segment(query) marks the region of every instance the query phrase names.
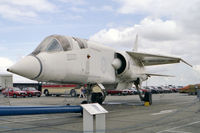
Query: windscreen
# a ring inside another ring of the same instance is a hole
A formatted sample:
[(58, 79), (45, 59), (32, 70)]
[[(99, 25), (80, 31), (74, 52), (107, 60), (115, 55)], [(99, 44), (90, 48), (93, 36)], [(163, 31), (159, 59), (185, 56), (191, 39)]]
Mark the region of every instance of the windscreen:
[(13, 88), (14, 91), (22, 91), (18, 88)]
[(88, 48), (87, 43), (87, 41), (86, 40), (73, 37), (70, 37), (58, 35), (53, 35), (46, 37), (32, 53), (34, 55), (36, 55), (40, 53), (41, 52), (53, 52), (64, 51), (68, 51), (72, 50), (73, 47), (72, 46), (74, 45), (72, 40), (76, 41), (78, 45), (79, 48), (82, 49)]
[(52, 41), (50, 42), (45, 50), (48, 52), (57, 51), (62, 51), (62, 48), (58, 41), (56, 39), (52, 39), (54, 40), (50, 40)]
[(71, 46), (69, 42), (64, 37), (60, 36), (59, 36), (54, 35), (50, 36), (44, 39), (39, 45), (32, 53), (34, 55), (36, 55), (40, 53), (41, 52), (53, 52), (64, 51), (62, 50), (66, 51), (71, 50)]
[(33, 91), (37, 89), (30, 87), (32, 88), (28, 88), (29, 91)]

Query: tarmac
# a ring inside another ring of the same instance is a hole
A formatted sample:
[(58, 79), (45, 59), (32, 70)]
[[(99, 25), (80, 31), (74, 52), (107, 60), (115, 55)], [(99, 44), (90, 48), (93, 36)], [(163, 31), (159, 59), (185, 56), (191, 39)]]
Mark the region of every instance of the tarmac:
[[(172, 93), (174, 94), (153, 94), (153, 104), (148, 107), (143, 106), (143, 104), (139, 99), (138, 95), (126, 96), (107, 96), (103, 106), (109, 112), (106, 116), (106, 133), (200, 133), (200, 103), (196, 96), (189, 96), (186, 94)], [(33, 133), (82, 133), (83, 127), (83, 119), (81, 114), (72, 113), (68, 114), (64, 113), (62, 114), (56, 114), (34, 115), (8, 116), (0, 116), (0, 133)], [(66, 97), (47, 97), (43, 96), (38, 98), (37, 97), (25, 98), (5, 98), (2, 96), (0, 96), (0, 104), (3, 105), (56, 105), (63, 105), (67, 104), (78, 105), (85, 98), (72, 98), (68, 96)]]

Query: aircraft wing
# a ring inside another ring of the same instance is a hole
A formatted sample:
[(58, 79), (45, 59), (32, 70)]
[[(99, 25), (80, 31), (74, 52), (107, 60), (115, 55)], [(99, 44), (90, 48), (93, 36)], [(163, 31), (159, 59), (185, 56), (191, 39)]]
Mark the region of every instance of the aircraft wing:
[(169, 75), (158, 74), (148, 73), (144, 73), (149, 77), (154, 76), (158, 76), (169, 77), (173, 77), (175, 76)]
[(177, 57), (172, 57), (168, 56), (158, 55), (143, 53), (136, 52), (130, 51), (126, 51), (131, 57), (140, 61), (145, 65), (143, 66), (159, 65), (165, 64), (180, 63), (181, 61), (188, 65), (192, 67), (192, 65), (191, 65), (182, 59)]

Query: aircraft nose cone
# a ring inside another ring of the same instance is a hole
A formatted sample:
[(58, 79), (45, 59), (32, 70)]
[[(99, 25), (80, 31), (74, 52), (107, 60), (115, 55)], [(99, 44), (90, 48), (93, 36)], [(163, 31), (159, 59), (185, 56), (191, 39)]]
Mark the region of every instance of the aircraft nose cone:
[(22, 59), (18, 62), (6, 70), (8, 71), (16, 74), (30, 79), (34, 79), (39, 76), (39, 75), (41, 72), (41, 64), (37, 58), (33, 56), (26, 56), (26, 57)]

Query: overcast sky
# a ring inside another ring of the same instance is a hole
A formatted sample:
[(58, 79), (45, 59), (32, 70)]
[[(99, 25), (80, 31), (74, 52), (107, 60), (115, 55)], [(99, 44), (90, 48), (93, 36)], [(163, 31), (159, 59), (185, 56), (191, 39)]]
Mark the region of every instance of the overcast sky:
[[(200, 1), (198, 0), (113, 0), (32, 0), (0, 0), (0, 73), (6, 73), (6, 68), (10, 66), (23, 57), (32, 52), (41, 41), (47, 36), (53, 34), (58, 34), (78, 37), (88, 39), (102, 43), (105, 45), (110, 46), (118, 50), (131, 50), (134, 44), (136, 34), (139, 34), (139, 52), (146, 52), (156, 54), (161, 54), (181, 57), (194, 66), (192, 68), (182, 63), (174, 65), (156, 66), (148, 68), (146, 69), (152, 73), (157, 73), (164, 74), (173, 75), (177, 76), (173, 78), (153, 77), (147, 81), (147, 85), (164, 85), (168, 84), (183, 85), (200, 83)], [(33, 82), (18, 76), (14, 75), (14, 82)]]

